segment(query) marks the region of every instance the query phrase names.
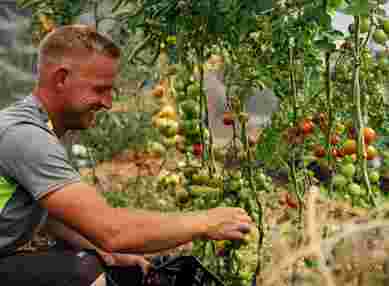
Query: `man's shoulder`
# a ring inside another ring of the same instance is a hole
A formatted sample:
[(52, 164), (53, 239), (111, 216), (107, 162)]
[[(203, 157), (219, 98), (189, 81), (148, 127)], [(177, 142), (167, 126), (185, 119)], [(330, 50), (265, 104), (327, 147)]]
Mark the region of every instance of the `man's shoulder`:
[(12, 130), (18, 134), (21, 134), (23, 137), (23, 133), (31, 134), (35, 132), (39, 133), (43, 131), (50, 133), (47, 127), (43, 117), (39, 115), (39, 110), (31, 104), (29, 96), (23, 100), (17, 101), (12, 105), (0, 111), (0, 138), (4, 136), (10, 130)]

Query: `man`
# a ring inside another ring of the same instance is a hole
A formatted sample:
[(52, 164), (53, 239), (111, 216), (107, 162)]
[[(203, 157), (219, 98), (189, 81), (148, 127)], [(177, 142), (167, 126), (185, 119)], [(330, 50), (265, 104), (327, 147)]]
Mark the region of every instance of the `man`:
[(95, 112), (103, 108), (108, 109), (112, 107), (112, 88), (118, 72), (120, 51), (110, 40), (86, 26), (74, 25), (58, 28), (47, 35), (39, 47), (37, 84), (31, 96), (0, 112), (0, 275), (2, 285), (61, 285), (84, 286), (93, 284), (100, 273), (97, 262), (90, 257), (76, 252), (58, 251), (28, 254), (15, 252), (19, 247), (31, 239), (32, 233), (40, 225), (46, 224), (52, 233), (76, 249), (95, 248), (107, 263), (120, 266), (137, 265), (147, 268), (148, 264), (142, 257), (132, 254), (143, 254), (170, 249), (197, 239), (227, 240), (239, 240), (250, 230), (251, 220), (244, 210), (237, 208), (216, 208), (205, 211), (181, 214), (122, 209), (110, 207), (93, 187), (81, 182), (80, 176), (71, 166), (64, 148), (57, 140), (68, 130), (91, 128), (95, 123)]

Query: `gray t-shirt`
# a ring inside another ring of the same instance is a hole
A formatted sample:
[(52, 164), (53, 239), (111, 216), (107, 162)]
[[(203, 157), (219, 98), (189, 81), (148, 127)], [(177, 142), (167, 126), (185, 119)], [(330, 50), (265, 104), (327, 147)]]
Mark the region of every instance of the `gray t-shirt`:
[(33, 96), (29, 96), (7, 108), (0, 111), (0, 254), (7, 253), (28, 242), (31, 238), (35, 229), (47, 219), (47, 211), (39, 205), (38, 200), (50, 193), (59, 190), (66, 185), (80, 181), (80, 175), (72, 166), (64, 147), (54, 133), (47, 127), (48, 116), (37, 99)]

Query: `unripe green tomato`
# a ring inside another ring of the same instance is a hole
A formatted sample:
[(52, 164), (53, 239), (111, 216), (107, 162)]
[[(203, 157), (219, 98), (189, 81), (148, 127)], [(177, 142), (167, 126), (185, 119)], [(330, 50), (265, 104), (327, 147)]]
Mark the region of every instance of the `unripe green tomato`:
[(350, 183), (352, 184), (349, 184), (348, 188), (349, 192), (353, 195), (362, 195), (364, 194), (363, 189), (360, 187), (361, 186), (355, 183)]
[(174, 86), (176, 90), (180, 92), (184, 90), (185, 88), (185, 82), (183, 80), (177, 79), (175, 82), (175, 86)]
[(190, 119), (194, 118), (198, 118), (200, 115), (200, 107), (198, 102), (197, 102), (193, 99), (188, 99), (181, 103), (181, 108), (184, 113), (186, 118)]
[(243, 271), (239, 272), (239, 274), (240, 279), (241, 279), (245, 281), (250, 281), (252, 279), (253, 275), (253, 274), (246, 271)]
[(373, 36), (373, 40), (378, 44), (385, 45), (385, 44), (388, 39), (388, 37), (384, 31), (385, 30), (379, 29), (378, 29), (374, 32)]
[(266, 183), (266, 175), (264, 173), (260, 172), (256, 177), (259, 183), (263, 185)]
[(346, 164), (342, 166), (340, 171), (342, 175), (343, 175), (347, 178), (352, 178), (354, 175), (356, 171), (356, 169), (354, 165), (350, 163), (349, 163), (347, 164)]
[(378, 183), (380, 178), (380, 175), (378, 171), (373, 171), (369, 173), (369, 179), (371, 183)]
[(333, 183), (335, 187), (339, 188), (343, 188), (347, 183), (347, 178), (345, 176), (338, 174), (333, 177)]
[(200, 84), (197, 82), (190, 84), (187, 88), (187, 94), (189, 97), (194, 99), (199, 97), (201, 93), (200, 88)]
[(230, 191), (238, 191), (242, 188), (243, 184), (241, 179), (233, 179), (230, 183)]
[(340, 123), (336, 124), (336, 133), (340, 135), (344, 133), (345, 129), (345, 125)]

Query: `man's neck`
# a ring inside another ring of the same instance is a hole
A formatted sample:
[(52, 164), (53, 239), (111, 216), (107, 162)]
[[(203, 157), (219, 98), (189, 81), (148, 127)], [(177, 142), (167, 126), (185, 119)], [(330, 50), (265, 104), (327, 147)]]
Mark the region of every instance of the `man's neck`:
[(60, 122), (60, 118), (58, 118), (58, 114), (61, 114), (60, 103), (59, 104), (54, 101), (50, 92), (46, 89), (40, 87), (36, 87), (33, 92), (32, 95), (38, 99), (38, 100), (41, 104), (43, 109), (47, 112), (49, 120), (53, 123), (54, 131), (59, 139), (61, 137), (65, 134), (66, 130), (62, 128)]

